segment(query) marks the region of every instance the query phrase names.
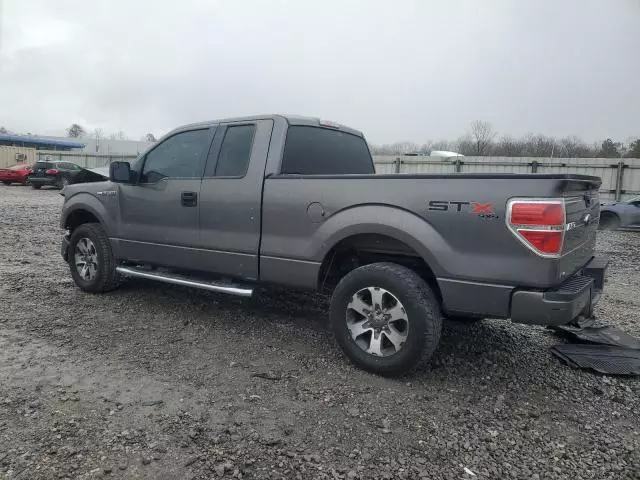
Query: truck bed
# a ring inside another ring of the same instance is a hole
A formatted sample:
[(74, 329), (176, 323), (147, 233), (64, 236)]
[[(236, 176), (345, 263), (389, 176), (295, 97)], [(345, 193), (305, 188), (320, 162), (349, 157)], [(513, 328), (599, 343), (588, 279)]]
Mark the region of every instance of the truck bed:
[[(567, 223), (576, 222), (587, 213), (594, 219), (598, 218), (599, 202), (596, 198), (601, 179), (592, 176), (559, 174), (464, 174), (435, 175), (425, 174), (392, 174), (388, 175), (274, 175), (265, 180), (263, 199), (263, 221), (261, 247), (261, 278), (279, 283), (315, 284), (321, 263), (330, 250), (343, 239), (373, 231), (379, 232), (379, 248), (400, 249), (392, 253), (416, 255), (424, 259), (443, 288), (457, 289), (457, 298), (464, 298), (465, 292), (481, 298), (481, 289), (488, 285), (503, 291), (506, 302), (515, 288), (547, 289), (559, 285), (586, 264), (593, 256), (597, 222), (581, 225), (565, 234), (566, 249), (560, 258), (544, 258), (526, 248), (506, 226), (507, 201), (514, 196), (525, 198), (561, 198), (567, 202)], [(488, 310), (497, 313), (503, 310), (504, 304)]]

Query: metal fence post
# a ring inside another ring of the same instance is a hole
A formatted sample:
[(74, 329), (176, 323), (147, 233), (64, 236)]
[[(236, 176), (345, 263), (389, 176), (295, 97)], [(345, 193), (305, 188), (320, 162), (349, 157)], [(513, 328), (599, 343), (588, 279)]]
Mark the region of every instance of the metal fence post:
[(395, 168), (395, 174), (400, 173), (401, 165), (401, 159), (398, 157), (397, 156), (394, 162), (395, 164), (394, 170)]
[(617, 171), (615, 191), (615, 200), (620, 202), (621, 198), (622, 188), (624, 168), (626, 166), (622, 160), (620, 160), (617, 165)]
[(531, 169), (532, 173), (537, 173), (538, 169), (539, 162), (537, 160), (533, 160), (531, 163)]
[(461, 158), (457, 158), (454, 163), (455, 163), (455, 171), (456, 173), (460, 173), (462, 171), (462, 167), (463, 163), (460, 159)]

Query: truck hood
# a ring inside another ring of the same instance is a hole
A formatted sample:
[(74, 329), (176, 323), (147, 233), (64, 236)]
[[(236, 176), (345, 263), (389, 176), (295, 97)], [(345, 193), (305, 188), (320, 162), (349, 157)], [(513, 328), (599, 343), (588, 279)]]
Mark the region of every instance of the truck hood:
[(109, 167), (99, 167), (97, 168), (93, 168), (87, 169), (105, 178), (103, 179), (108, 179), (109, 177)]

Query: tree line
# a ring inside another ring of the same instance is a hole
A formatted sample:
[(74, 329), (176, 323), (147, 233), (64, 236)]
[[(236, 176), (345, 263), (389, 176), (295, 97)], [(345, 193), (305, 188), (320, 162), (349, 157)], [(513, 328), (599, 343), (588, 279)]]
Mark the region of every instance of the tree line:
[[(66, 136), (69, 138), (90, 138), (94, 139), (98, 142), (103, 139), (120, 140), (132, 140), (122, 130), (107, 135), (102, 128), (96, 128), (89, 132), (80, 124), (74, 123), (66, 129)], [(158, 141), (153, 133), (147, 133), (139, 139), (142, 141), (153, 142)], [(0, 126), (0, 134), (9, 134), (16, 133), (10, 131), (3, 126)], [(28, 133), (26, 135), (32, 135), (32, 133)]]
[(413, 142), (397, 142), (392, 144), (376, 145), (370, 146), (373, 155), (383, 155), (428, 154), (433, 151), (452, 151), (467, 156), (542, 157), (557, 158), (640, 158), (640, 138), (630, 140), (626, 143), (614, 141), (610, 138), (590, 144), (575, 136), (560, 138), (538, 134), (530, 134), (517, 138), (508, 135), (498, 136), (489, 122), (477, 120), (471, 124), (468, 132), (456, 140), (429, 141), (421, 145)]
[[(408, 141), (381, 145), (370, 145), (372, 155), (383, 155), (428, 154), (433, 151), (452, 151), (467, 156), (541, 157), (557, 158), (640, 158), (640, 138), (632, 139), (625, 144), (608, 138), (599, 143), (588, 144), (576, 136), (557, 138), (540, 134), (530, 134), (517, 138), (508, 135), (498, 136), (489, 122), (478, 120), (471, 123), (469, 131), (456, 140), (429, 141), (421, 145)], [(122, 130), (108, 135), (99, 127), (90, 132), (75, 122), (65, 130), (69, 138), (94, 138), (98, 144), (101, 139), (108, 138), (114, 140), (131, 140)], [(147, 133), (139, 140), (151, 142), (157, 142), (156, 137), (151, 133)], [(0, 129), (0, 134), (8, 134), (8, 130), (3, 125)]]
[[(72, 138), (93, 138), (98, 141), (107, 137), (102, 128), (97, 128), (88, 133), (84, 127), (76, 123), (75, 123), (66, 129), (67, 137)], [(108, 138), (112, 140), (131, 140), (121, 129), (119, 131), (108, 135)], [(156, 137), (151, 133), (147, 133), (139, 140), (153, 142), (157, 141)]]

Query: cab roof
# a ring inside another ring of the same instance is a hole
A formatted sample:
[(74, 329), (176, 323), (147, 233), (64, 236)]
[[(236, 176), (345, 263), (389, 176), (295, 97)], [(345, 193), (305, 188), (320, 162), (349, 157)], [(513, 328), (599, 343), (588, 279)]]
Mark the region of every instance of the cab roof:
[(176, 128), (174, 131), (186, 129), (190, 129), (194, 127), (208, 127), (216, 125), (220, 123), (237, 123), (249, 121), (264, 120), (270, 119), (275, 121), (282, 120), (286, 121), (290, 125), (301, 125), (322, 127), (331, 128), (357, 135), (363, 138), (363, 133), (359, 131), (338, 123), (321, 119), (317, 117), (300, 116), (296, 115), (274, 114), (265, 114), (263, 115), (258, 115), (238, 117), (233, 117), (214, 120), (189, 124)]

